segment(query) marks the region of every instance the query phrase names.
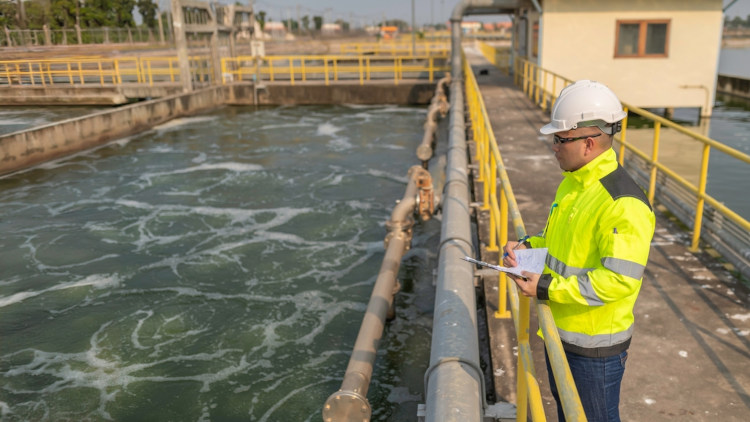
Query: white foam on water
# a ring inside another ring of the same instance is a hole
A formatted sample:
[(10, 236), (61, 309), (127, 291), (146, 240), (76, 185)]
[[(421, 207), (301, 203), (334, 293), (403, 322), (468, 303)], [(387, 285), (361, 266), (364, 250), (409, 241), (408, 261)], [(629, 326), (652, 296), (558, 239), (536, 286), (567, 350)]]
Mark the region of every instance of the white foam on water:
[(401, 183), (406, 184), (408, 183), (408, 176), (404, 174), (405, 175), (396, 175), (392, 173), (375, 169), (368, 169), (368, 174), (375, 177), (380, 178), (391, 180)]
[(377, 143), (379, 144), (371, 144), (371, 147), (374, 148), (386, 149), (395, 150), (403, 150), (407, 149), (404, 146), (391, 144)]
[(259, 129), (262, 130), (266, 130), (285, 129), (293, 127), (311, 127), (312, 125), (308, 123), (300, 122), (296, 123), (289, 123), (279, 124), (265, 125), (260, 127)]
[(254, 172), (263, 170), (263, 166), (257, 164), (233, 162), (223, 162), (219, 163), (203, 163), (195, 166), (179, 169), (163, 172), (154, 172), (143, 174), (140, 178), (147, 181), (150, 186), (154, 178), (165, 176), (170, 176), (208, 171), (222, 170), (239, 173), (250, 172)]
[(116, 274), (110, 274), (106, 275), (100, 274), (88, 276), (78, 281), (61, 283), (43, 290), (19, 292), (9, 296), (0, 297), (0, 308), (22, 302), (24, 300), (51, 292), (80, 287), (92, 287), (95, 289), (102, 289), (115, 288), (119, 286), (121, 282), (121, 277)]
[(154, 144), (149, 150), (149, 152), (156, 153), (167, 153), (176, 152), (175, 148), (172, 147), (168, 145), (162, 144)]
[(157, 131), (166, 131), (181, 127), (181, 126), (200, 123), (210, 122), (216, 120), (218, 116), (199, 116), (193, 117), (179, 118), (173, 119), (163, 124), (154, 127), (153, 129)]
[(191, 161), (195, 163), (202, 163), (206, 161), (207, 160), (207, 156), (206, 153), (202, 152), (198, 155), (198, 156), (192, 159)]
[(258, 421), (259, 422), (265, 422), (271, 420), (278, 420), (276, 419), (270, 419), (274, 413), (288, 401), (294, 399), (295, 396), (306, 391), (311, 388), (321, 384), (328, 383), (329, 381), (328, 379), (324, 379), (324, 380), (312, 383), (295, 389), (289, 392), (287, 392), (283, 399), (277, 402), (264, 413)]
[(317, 129), (317, 135), (329, 136), (333, 136), (340, 131), (344, 129), (334, 125), (330, 123), (326, 122), (319, 125)]
[(350, 143), (348, 138), (338, 137), (328, 142), (330, 149), (334, 151), (339, 152), (345, 151), (353, 148), (353, 145)]
[[(372, 110), (372, 113), (376, 113), (381, 114), (385, 113), (412, 114), (414, 113), (414, 110), (394, 105), (386, 105), (376, 109)], [(426, 110), (424, 113), (426, 114)]]
[(2, 401), (0, 401), (0, 416), (5, 417), (9, 416), (10, 415), (14, 413), (12, 411), (6, 402)]

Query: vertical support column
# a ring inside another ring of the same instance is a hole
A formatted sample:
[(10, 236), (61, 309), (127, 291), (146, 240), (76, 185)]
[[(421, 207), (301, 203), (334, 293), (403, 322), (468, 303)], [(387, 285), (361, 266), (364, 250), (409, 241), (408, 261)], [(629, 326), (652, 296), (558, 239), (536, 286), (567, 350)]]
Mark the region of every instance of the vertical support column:
[(219, 47), (219, 37), (217, 15), (216, 11), (210, 11), (212, 22), (212, 30), (210, 44), (213, 77), (213, 84), (220, 84), (222, 79), (220, 54)]
[(157, 16), (159, 32), (159, 41), (161, 45), (165, 44), (164, 33), (163, 23), (162, 18), (162, 14), (160, 10), (157, 10)]
[(172, 18), (172, 24), (174, 31), (174, 37), (178, 55), (178, 62), (180, 74), (180, 81), (183, 88), (183, 92), (189, 92), (193, 90), (192, 80), (190, 72), (186, 37), (185, 33), (183, 12), (180, 0), (171, 0)]
[(52, 45), (51, 35), (50, 30), (48, 25), (44, 24), (43, 27), (44, 37), (45, 41), (45, 45)]
[(79, 24), (75, 24), (75, 28), (77, 37), (77, 41), (79, 45), (82, 44), (82, 38), (81, 29)]

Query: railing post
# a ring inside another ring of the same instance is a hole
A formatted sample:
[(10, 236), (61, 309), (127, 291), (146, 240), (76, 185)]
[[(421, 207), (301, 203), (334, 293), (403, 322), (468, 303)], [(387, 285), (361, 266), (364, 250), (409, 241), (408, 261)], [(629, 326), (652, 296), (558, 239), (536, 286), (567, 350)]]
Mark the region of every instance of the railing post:
[(657, 172), (657, 168), (656, 164), (658, 161), (658, 154), (660, 135), (661, 122), (656, 121), (654, 125), (654, 132), (652, 154), (652, 160), (650, 174), (649, 185), (649, 189), (648, 196), (649, 202), (653, 204), (655, 193), (655, 188)]
[(628, 108), (624, 107), (625, 116), (622, 122), (620, 141), (619, 158), (619, 163), (622, 167), (624, 164), (624, 159), (626, 144), (626, 134), (628, 118)]
[(358, 60), (358, 65), (359, 75), (360, 85), (364, 85), (364, 76), (363, 59), (361, 55)]
[(708, 168), (710, 148), (709, 144), (704, 144), (702, 156), (701, 169), (698, 191), (698, 196), (695, 215), (692, 240), (690, 250), (697, 253), (698, 249), (702, 224), (702, 219), (705, 200), (705, 192), (707, 181)]
[[(505, 272), (500, 272), (499, 279), (498, 294), (499, 298), (498, 309), (495, 313), (495, 318), (501, 319), (506, 319), (511, 317), (511, 313), (508, 307), (508, 278)], [(506, 245), (508, 238), (508, 211), (507, 196), (505, 192), (505, 187), (501, 185), (499, 204), (500, 212), (498, 225), (499, 229), (499, 241), (500, 245)]]

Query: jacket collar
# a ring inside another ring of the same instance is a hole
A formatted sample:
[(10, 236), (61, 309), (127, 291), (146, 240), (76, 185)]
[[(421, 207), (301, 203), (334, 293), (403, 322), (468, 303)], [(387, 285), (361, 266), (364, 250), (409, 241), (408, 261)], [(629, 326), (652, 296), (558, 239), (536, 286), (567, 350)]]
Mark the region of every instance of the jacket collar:
[(577, 170), (570, 172), (562, 172), (565, 178), (578, 184), (585, 188), (589, 187), (593, 183), (598, 181), (608, 174), (617, 169), (618, 163), (616, 159), (616, 155), (613, 149), (611, 148), (601, 154), (593, 160)]

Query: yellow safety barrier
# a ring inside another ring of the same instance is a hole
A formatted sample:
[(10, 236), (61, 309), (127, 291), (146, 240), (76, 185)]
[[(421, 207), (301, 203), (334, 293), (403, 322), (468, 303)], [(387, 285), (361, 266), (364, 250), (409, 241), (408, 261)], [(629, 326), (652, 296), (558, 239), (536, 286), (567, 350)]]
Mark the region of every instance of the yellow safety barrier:
[(507, 74), (509, 73), (511, 60), (511, 56), (510, 47), (502, 47), (500, 48), (492, 46), (482, 41), (475, 41), (477, 47), (490, 62)]
[[(487, 250), (499, 252), (499, 247), (508, 240), (508, 218), (509, 214), (517, 238), (526, 236), (526, 231), (482, 97), (475, 78), (468, 62), (464, 60), (466, 99), (476, 145), (476, 160), (484, 189), (481, 195), (483, 209), (490, 212), (490, 240)], [(518, 342), (518, 360), (516, 421), (527, 421), (527, 412), (530, 408), (532, 421), (546, 421), (539, 386), (537, 382), (529, 339), (530, 313), (530, 299), (518, 293), (516, 285), (508, 282), (505, 273), (500, 272), (499, 280), (499, 305), (494, 317), (507, 318), (509, 314), (506, 299), (510, 295), (511, 308)], [(545, 344), (561, 398), (566, 420), (571, 421), (585, 421), (586, 419), (549, 306), (546, 302), (535, 299), (540, 326), (544, 335)]]
[(405, 79), (427, 79), (431, 82), (449, 70), (447, 55), (397, 56), (361, 56), (328, 55), (324, 56), (268, 56), (261, 58), (246, 56), (222, 59), (222, 72), (225, 83), (236, 81), (251, 81), (288, 82), (292, 84), (310, 81), (325, 81), (326, 85), (339, 81), (358, 81), (361, 86), (367, 81), (378, 80), (392, 80), (396, 84)]
[[(362, 55), (292, 56), (268, 56), (260, 58), (245, 56), (221, 59), (221, 79), (214, 75), (210, 57), (206, 56), (191, 56), (189, 60), (193, 81), (199, 83), (212, 83), (220, 79), (222, 84), (234, 81), (277, 81), (288, 82), (325, 81), (326, 85), (338, 81), (357, 81), (361, 84), (374, 80), (392, 80), (395, 85), (405, 79), (426, 79), (432, 82), (449, 70), (447, 49), (420, 55), (405, 54), (384, 56)], [(0, 86), (39, 86), (72, 85), (76, 86), (142, 84), (150, 86), (180, 84), (178, 57), (166, 57), (144, 56), (139, 57), (104, 58), (100, 57), (77, 57), (58, 59), (0, 61)]]
[[(711, 149), (719, 151), (734, 159), (739, 160), (740, 164), (750, 164), (750, 155), (744, 153), (648, 111), (630, 104), (623, 102), (625, 110), (646, 119), (653, 127), (652, 146), (650, 154), (638, 148), (627, 140), (628, 118), (623, 121), (623, 131), (615, 140), (619, 146), (619, 161), (622, 166), (627, 156), (626, 150), (646, 163), (648, 167), (648, 197), (653, 202), (657, 189), (657, 179), (661, 174), (688, 191), (695, 203), (693, 210), (691, 251), (695, 251), (699, 249), (705, 204), (709, 205), (722, 216), (723, 224), (730, 233), (734, 233), (737, 239), (746, 249), (750, 247), (750, 222), (706, 193), (708, 174), (708, 162)], [(527, 96), (544, 109), (548, 108), (554, 101), (559, 90), (573, 81), (538, 66), (524, 59), (517, 59), (515, 65), (515, 81), (518, 86), (522, 87)], [(675, 131), (698, 143), (701, 153), (697, 185), (660, 160), (659, 154), (662, 131), (665, 127)]]
[(402, 40), (393, 42), (347, 43), (342, 43), (339, 51), (343, 54), (372, 55), (426, 55), (433, 54), (448, 55), (451, 47), (449, 42), (417, 41), (413, 43), (407, 38)]
[[(179, 68), (176, 57), (159, 57), (155, 56), (108, 58), (90, 56), (53, 59), (0, 61), (0, 85), (17, 86), (96, 85), (146, 84), (150, 86), (179, 83)], [(189, 59), (192, 77), (198, 82), (209, 82), (216, 79), (211, 69), (210, 60), (207, 56), (191, 56)]]

